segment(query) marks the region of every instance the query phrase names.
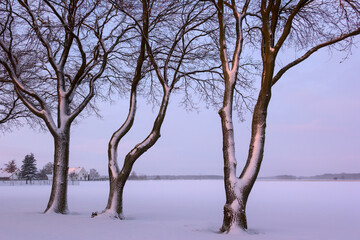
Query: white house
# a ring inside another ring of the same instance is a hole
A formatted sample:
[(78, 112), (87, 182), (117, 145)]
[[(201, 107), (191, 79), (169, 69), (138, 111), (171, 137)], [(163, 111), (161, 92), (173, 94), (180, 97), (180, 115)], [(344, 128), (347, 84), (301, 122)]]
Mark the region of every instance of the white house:
[(15, 180), (19, 179), (20, 171), (18, 170), (14, 171), (16, 172), (10, 173), (2, 169), (0, 169), (0, 180)]
[(72, 180), (80, 180), (85, 181), (83, 180), (88, 180), (88, 174), (84, 168), (80, 167), (76, 167), (72, 168), (69, 168), (68, 173), (69, 179)]

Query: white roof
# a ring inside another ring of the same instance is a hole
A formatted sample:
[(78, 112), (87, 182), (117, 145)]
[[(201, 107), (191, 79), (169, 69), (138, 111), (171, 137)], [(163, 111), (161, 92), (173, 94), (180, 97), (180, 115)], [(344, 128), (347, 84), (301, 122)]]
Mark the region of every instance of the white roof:
[(68, 173), (71, 174), (71, 173), (78, 174), (83, 170), (86, 172), (84, 168), (82, 167), (76, 167), (72, 168), (69, 168)]
[(7, 172), (3, 170), (0, 170), (0, 178), (7, 178), (11, 176), (12, 174)]
[(1, 169), (0, 172), (0, 178), (9, 178), (14, 174), (18, 172), (19, 171), (16, 171), (12, 173), (10, 173), (6, 171)]

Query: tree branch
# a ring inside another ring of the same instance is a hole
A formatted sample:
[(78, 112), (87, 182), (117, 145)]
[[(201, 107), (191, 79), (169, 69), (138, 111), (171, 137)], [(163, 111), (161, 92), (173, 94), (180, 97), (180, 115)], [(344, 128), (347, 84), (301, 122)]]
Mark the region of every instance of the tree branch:
[(315, 52), (320, 49), (334, 44), (350, 37), (360, 34), (360, 28), (357, 29), (347, 34), (344, 34), (338, 37), (318, 45), (314, 47), (307, 51), (304, 55), (300, 57), (288, 64), (277, 72), (277, 74), (273, 77), (272, 81), (272, 85), (273, 85), (278, 82), (278, 81), (284, 73), (292, 67), (300, 63), (306, 59), (310, 56)]

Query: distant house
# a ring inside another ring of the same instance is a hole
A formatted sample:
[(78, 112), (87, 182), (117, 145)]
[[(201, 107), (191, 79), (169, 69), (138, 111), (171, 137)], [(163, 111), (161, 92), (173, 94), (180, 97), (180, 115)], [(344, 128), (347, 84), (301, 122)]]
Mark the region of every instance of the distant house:
[(20, 177), (20, 171), (18, 170), (14, 171), (16, 172), (10, 173), (2, 169), (0, 169), (0, 180), (18, 180)]
[(74, 181), (79, 180), (81, 181), (88, 180), (88, 174), (84, 168), (80, 167), (77, 167), (73, 168), (69, 168), (68, 172), (68, 176), (70, 180)]

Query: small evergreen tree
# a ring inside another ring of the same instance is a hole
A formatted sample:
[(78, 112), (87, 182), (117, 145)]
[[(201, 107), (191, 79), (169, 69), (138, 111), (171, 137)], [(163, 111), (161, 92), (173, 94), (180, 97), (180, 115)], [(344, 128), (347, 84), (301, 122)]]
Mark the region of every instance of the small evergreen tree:
[(16, 165), (15, 160), (13, 160), (9, 161), (6, 165), (5, 163), (5, 171), (9, 173), (13, 173), (14, 172), (18, 169)]
[(35, 177), (37, 171), (36, 164), (36, 159), (35, 159), (33, 154), (31, 153), (30, 155), (26, 155), (24, 160), (22, 161), (23, 163), (21, 167), (21, 170), (20, 174), (21, 178), (32, 181), (31, 180)]

